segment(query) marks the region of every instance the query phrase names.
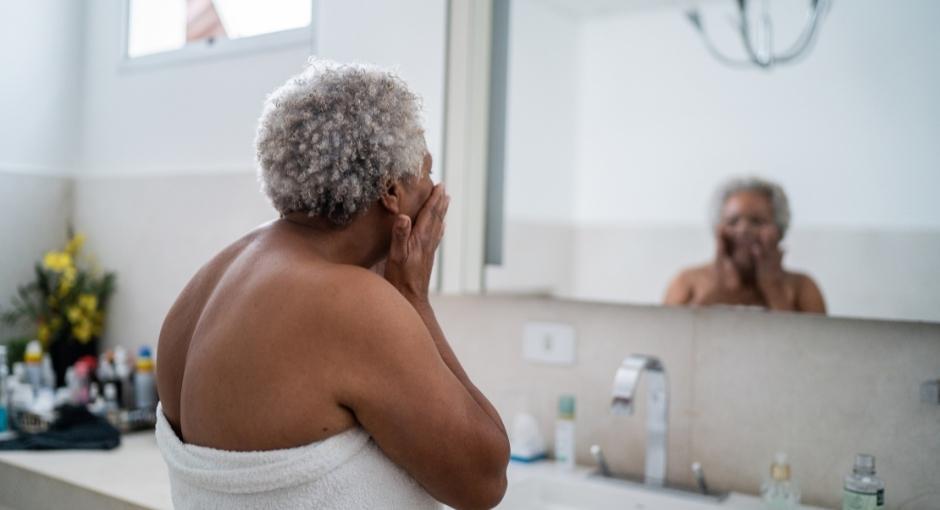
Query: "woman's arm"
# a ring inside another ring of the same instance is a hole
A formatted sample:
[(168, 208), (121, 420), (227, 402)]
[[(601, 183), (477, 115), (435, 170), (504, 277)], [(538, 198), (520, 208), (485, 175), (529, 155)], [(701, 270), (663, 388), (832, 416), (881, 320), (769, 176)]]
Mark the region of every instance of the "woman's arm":
[(505, 491), (509, 449), (505, 431), (491, 404), (468, 380), (442, 335), (436, 341), (415, 308), (388, 283), (363, 270), (359, 283), (348, 286), (349, 291), (358, 288), (356, 303), (346, 307), (340, 320), (347, 325), (342, 333), (342, 355), (335, 360), (344, 366), (335, 382), (337, 402), (351, 411), (388, 457), (412, 476), (436, 499), (455, 508), (490, 508), (499, 502)]
[(444, 233), (444, 219), (449, 201), (440, 185), (435, 188), (417, 216), (413, 226), (409, 216), (399, 215), (394, 224), (384, 280), (369, 272), (356, 272), (358, 304), (343, 308), (357, 313), (339, 321), (351, 328), (345, 337), (353, 339), (347, 350), (351, 370), (345, 372), (339, 402), (351, 410), (390, 459), (405, 469), (435, 498), (455, 508), (491, 508), (500, 501), (505, 491), (509, 447), (505, 429), (494, 407), (470, 381), (447, 342), (428, 302), (428, 289), (435, 251)]

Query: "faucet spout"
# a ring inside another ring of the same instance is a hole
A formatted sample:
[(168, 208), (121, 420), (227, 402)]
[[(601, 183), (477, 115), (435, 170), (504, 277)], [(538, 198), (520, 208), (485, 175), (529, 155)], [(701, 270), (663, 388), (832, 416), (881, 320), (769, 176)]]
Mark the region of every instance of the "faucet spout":
[(647, 441), (644, 477), (645, 484), (660, 486), (664, 485), (666, 478), (666, 462), (668, 419), (668, 394), (666, 380), (665, 367), (659, 359), (653, 356), (641, 355), (631, 355), (623, 360), (615, 375), (612, 395), (611, 412), (616, 415), (632, 415), (634, 410), (635, 395), (641, 372), (647, 372)]

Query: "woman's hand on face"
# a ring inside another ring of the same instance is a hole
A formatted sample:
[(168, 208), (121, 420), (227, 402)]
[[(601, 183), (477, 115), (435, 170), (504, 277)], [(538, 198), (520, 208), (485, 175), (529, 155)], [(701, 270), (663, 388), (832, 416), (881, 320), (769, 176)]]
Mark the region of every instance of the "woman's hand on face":
[(736, 289), (740, 286), (741, 282), (740, 276), (731, 256), (728, 238), (723, 231), (723, 227), (719, 227), (717, 232), (716, 241), (716, 245), (717, 249), (715, 263), (716, 263), (717, 287), (724, 289)]
[(390, 248), (386, 263), (384, 277), (401, 292), (403, 296), (411, 302), (427, 303), (430, 277), (434, 262), (434, 255), (444, 234), (445, 226), (444, 220), (451, 198), (445, 193), (443, 184), (437, 184), (419, 212), (413, 225), (408, 215), (398, 215), (394, 223)]
[(792, 302), (794, 296), (788, 296), (788, 290), (786, 284), (786, 275), (782, 266), (783, 251), (779, 249), (776, 237), (761, 236), (760, 241), (752, 247), (752, 253), (754, 258), (756, 282), (769, 307), (773, 309), (786, 309), (788, 303)]

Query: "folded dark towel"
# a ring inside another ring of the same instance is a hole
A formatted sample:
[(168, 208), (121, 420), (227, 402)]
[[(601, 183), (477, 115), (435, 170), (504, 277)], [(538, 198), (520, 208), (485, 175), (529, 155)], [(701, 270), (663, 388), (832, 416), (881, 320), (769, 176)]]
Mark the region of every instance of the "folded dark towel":
[(120, 432), (103, 418), (93, 415), (83, 406), (63, 406), (57, 409), (58, 417), (46, 432), (31, 434), (22, 434), (14, 439), (0, 442), (0, 450), (43, 450), (66, 449), (98, 449), (109, 450), (120, 446)]

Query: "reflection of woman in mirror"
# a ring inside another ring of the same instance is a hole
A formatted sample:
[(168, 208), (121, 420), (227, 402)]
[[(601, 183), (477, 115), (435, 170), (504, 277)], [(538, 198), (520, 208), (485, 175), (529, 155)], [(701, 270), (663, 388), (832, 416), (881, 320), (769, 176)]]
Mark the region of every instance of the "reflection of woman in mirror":
[(779, 185), (757, 178), (732, 179), (721, 187), (716, 196), (714, 223), (717, 250), (715, 260), (707, 264), (683, 270), (670, 284), (665, 299), (666, 305), (742, 305), (759, 306), (774, 310), (825, 313), (826, 309), (822, 294), (813, 279), (806, 275), (785, 270), (782, 265), (783, 252), (779, 246), (789, 225), (790, 215), (788, 200), (783, 190)]

